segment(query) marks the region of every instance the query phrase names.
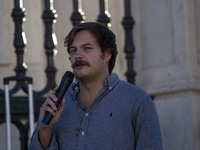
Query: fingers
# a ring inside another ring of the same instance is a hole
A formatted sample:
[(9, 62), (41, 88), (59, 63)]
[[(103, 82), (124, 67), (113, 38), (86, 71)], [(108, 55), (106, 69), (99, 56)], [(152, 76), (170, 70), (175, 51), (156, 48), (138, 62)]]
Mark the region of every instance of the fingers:
[(52, 116), (53, 114), (53, 117), (49, 125), (50, 125), (50, 126), (55, 124), (59, 119), (64, 109), (65, 105), (65, 101), (63, 98), (58, 108), (56, 107), (55, 102), (58, 100), (55, 94), (58, 89), (58, 87), (55, 87), (52, 92), (53, 93), (49, 93), (48, 92), (47, 97), (45, 101), (41, 107), (40, 110), (40, 114), (39, 119), (41, 123), (46, 113), (47, 112), (49, 112)]
[(62, 99), (61, 104), (60, 102), (59, 110), (58, 108), (59, 113), (62, 113), (64, 109), (65, 105), (65, 99)]
[(51, 123), (54, 124), (58, 121), (64, 109), (65, 105), (65, 101), (63, 98), (58, 109), (55, 113), (55, 114), (50, 123), (51, 125)]
[(44, 104), (49, 105), (53, 108), (51, 109), (57, 110), (55, 103), (58, 99), (57, 98), (55, 94), (58, 89), (58, 86), (57, 86), (53, 89), (52, 93), (48, 93), (47, 96), (47, 98)]
[[(57, 102), (57, 98), (53, 93), (49, 93), (48, 95), (47, 93), (47, 97), (44, 103), (43, 104), (40, 108), (40, 120), (43, 118), (46, 112), (47, 111), (53, 115), (54, 117), (55, 113), (55, 110), (56, 112), (57, 108), (55, 104), (56, 100)], [(58, 89), (56, 88), (54, 88), (55, 91), (54, 92)]]
[(51, 107), (54, 111), (58, 109), (57, 108), (55, 104), (55, 103), (58, 99), (57, 98), (54, 94), (50, 93), (47, 95), (47, 98), (44, 104), (44, 105), (48, 105), (51, 106)]
[(58, 89), (58, 86), (57, 86), (53, 89), (52, 93), (55, 94)]
[[(47, 111), (53, 115), (54, 117), (55, 113), (55, 110), (52, 109), (51, 106), (47, 106), (43, 105), (41, 108), (41, 112), (44, 114), (47, 112), (45, 111)], [(43, 112), (44, 112), (45, 113), (43, 113)]]

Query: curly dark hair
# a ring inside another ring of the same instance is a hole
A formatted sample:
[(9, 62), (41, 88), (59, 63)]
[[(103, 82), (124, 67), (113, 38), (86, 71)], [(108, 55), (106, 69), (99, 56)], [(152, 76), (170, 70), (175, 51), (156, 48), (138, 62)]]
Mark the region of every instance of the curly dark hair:
[(117, 48), (116, 42), (116, 38), (114, 34), (108, 27), (101, 23), (93, 22), (88, 22), (86, 23), (82, 23), (74, 27), (65, 38), (64, 41), (64, 46), (67, 47), (67, 50), (70, 55), (70, 53), (69, 48), (73, 42), (74, 36), (79, 32), (83, 30), (86, 30), (92, 33), (97, 41), (99, 45), (100, 46), (103, 53), (107, 51), (107, 50), (111, 50), (110, 51), (112, 55), (111, 58), (109, 62), (109, 73), (111, 73), (115, 65), (116, 58), (118, 53)]

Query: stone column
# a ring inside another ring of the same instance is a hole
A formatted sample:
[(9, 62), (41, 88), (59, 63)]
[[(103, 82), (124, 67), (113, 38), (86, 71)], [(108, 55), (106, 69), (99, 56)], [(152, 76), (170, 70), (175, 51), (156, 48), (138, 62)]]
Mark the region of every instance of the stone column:
[(159, 1), (151, 0), (134, 0), (132, 5), (134, 12), (133, 11), (136, 21), (135, 37), (136, 49), (136, 58), (135, 62), (137, 70), (136, 85), (146, 90), (151, 95), (155, 97), (154, 101), (158, 112), (161, 128), (163, 143), (163, 150), (199, 150), (200, 146), (199, 142), (200, 138), (200, 64), (200, 9), (200, 2), (197, 0), (163, 0)]

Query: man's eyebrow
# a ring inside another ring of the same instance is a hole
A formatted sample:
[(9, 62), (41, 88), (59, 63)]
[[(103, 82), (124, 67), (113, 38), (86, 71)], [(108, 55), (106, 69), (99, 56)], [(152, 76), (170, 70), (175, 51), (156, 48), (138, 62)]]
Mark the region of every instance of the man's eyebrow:
[[(89, 43), (84, 43), (86, 44), (81, 45), (81, 47), (88, 46), (93, 46), (93, 44)], [(69, 49), (74, 48), (76, 48), (76, 46), (69, 46)]]
[(71, 48), (75, 48), (75, 46), (69, 46), (69, 50)]
[(77, 48), (74, 46), (69, 46), (69, 49), (73, 48)]
[(86, 43), (82, 45), (82, 47), (86, 46), (90, 45), (88, 46), (92, 46), (94, 45), (90, 43)]

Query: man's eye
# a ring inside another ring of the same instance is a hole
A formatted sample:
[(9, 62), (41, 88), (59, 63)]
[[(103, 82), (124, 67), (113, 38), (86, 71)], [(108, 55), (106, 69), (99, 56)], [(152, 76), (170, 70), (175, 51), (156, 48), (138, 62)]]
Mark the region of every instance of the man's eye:
[(70, 54), (75, 53), (77, 51), (75, 49), (71, 49), (70, 52)]
[(85, 50), (87, 50), (91, 49), (91, 47), (84, 47)]

